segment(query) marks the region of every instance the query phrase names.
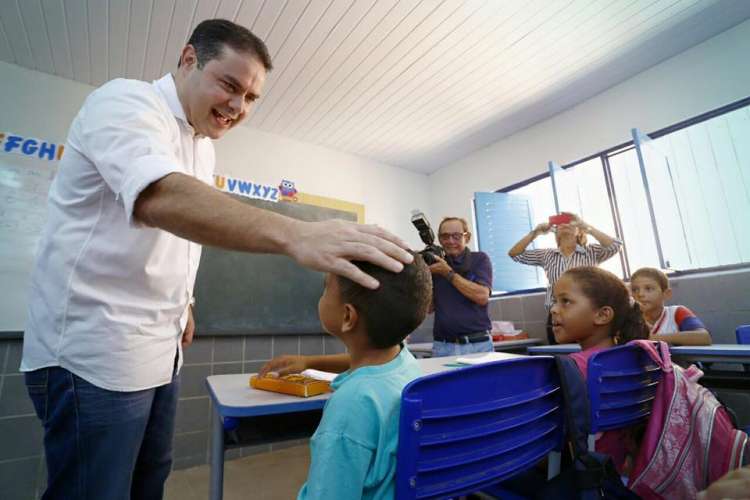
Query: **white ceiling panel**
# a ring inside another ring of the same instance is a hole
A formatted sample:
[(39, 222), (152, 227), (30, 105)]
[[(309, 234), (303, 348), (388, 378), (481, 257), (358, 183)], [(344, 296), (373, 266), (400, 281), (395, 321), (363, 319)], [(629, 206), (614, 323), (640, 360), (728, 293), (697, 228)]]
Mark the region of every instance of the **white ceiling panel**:
[(0, 0), (0, 60), (94, 85), (119, 77), (152, 80), (175, 68), (179, 54), (193, 28), (205, 18), (227, 18), (244, 25), (265, 40), (275, 63), (261, 98), (246, 125), (421, 172), (430, 172), (519, 130), (547, 118), (749, 18), (750, 1), (744, 0)]

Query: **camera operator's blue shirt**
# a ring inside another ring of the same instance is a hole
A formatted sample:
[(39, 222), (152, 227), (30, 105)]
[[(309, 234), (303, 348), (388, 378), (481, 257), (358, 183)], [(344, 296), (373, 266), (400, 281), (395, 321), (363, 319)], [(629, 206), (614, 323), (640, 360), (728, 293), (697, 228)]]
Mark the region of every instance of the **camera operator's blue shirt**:
[[(489, 317), (487, 305), (483, 306), (477, 304), (464, 296), (446, 279), (438, 275), (433, 275), (433, 297), (435, 312), (435, 318), (433, 332), (435, 338), (455, 339), (457, 337), (474, 333), (491, 330), (491, 321)], [(466, 279), (492, 289), (492, 266), (489, 257), (484, 252), (471, 252), (469, 257), (471, 260), (469, 270), (461, 275)], [(462, 265), (463, 256), (452, 259), (452, 268), (456, 269)]]

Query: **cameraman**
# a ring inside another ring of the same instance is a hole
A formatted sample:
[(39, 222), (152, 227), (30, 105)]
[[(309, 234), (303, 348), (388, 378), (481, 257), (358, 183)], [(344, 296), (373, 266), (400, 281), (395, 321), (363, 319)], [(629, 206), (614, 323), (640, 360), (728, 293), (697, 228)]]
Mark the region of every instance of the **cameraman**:
[(438, 231), (438, 240), (446, 255), (446, 260), (435, 255), (435, 263), (428, 267), (433, 275), (433, 295), (432, 308), (435, 312), (433, 353), (433, 357), (457, 355), (479, 352), (490, 352), (494, 350), (490, 334), (491, 324), (487, 307), (492, 285), (492, 266), (489, 258), (484, 252), (472, 252), (466, 246), (471, 236), (466, 220), (456, 217), (445, 217), (440, 224)]

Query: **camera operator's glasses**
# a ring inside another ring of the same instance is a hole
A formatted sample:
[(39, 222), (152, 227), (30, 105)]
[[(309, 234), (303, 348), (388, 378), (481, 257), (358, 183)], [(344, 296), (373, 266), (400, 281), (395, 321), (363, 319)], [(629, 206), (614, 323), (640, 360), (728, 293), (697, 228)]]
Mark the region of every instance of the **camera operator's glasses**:
[(455, 241), (461, 241), (467, 233), (465, 232), (457, 232), (453, 233), (440, 233), (438, 236), (439, 240), (444, 241), (454, 240)]

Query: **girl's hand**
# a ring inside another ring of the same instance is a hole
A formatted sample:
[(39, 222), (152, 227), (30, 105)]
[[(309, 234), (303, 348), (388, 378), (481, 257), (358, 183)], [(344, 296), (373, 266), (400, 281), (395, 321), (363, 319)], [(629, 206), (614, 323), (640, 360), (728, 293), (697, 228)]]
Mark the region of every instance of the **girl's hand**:
[(550, 231), (551, 227), (549, 223), (544, 223), (544, 222), (539, 224), (535, 227), (533, 231), (535, 235), (540, 235), (548, 233)]

